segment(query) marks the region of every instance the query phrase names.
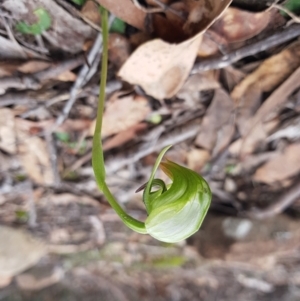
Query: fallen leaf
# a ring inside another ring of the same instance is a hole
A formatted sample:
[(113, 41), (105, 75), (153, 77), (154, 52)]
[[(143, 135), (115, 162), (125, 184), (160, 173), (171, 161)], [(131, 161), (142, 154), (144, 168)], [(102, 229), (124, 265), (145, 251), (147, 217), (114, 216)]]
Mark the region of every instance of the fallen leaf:
[(243, 96), (247, 94), (249, 89), (253, 89), (253, 87), (263, 92), (270, 92), (275, 88), (297, 69), (300, 63), (300, 42), (298, 41), (289, 46), (279, 53), (274, 55), (268, 59), (263, 62), (255, 71), (250, 74), (237, 86), (235, 88), (231, 94), (231, 96), (235, 101), (238, 105), (240, 100)]
[[(187, 21), (182, 28), (182, 33), (180, 36), (178, 23), (172, 23), (169, 30), (162, 22), (158, 27), (162, 31), (158, 35), (166, 38), (175, 33), (179, 33), (179, 38), (174, 40), (180, 44), (171, 44), (161, 40), (153, 40), (142, 45), (134, 52), (121, 68), (118, 75), (126, 81), (132, 84), (141, 86), (148, 95), (160, 100), (174, 96), (179, 90), (187, 78), (194, 63), (202, 38), (204, 32), (223, 12), (231, 2), (230, 0), (222, 1), (222, 2), (210, 0), (196, 4), (195, 1), (189, 3), (188, 8), (190, 13)], [(156, 15), (157, 21), (163, 17)], [(153, 25), (155, 31), (155, 19)], [(166, 19), (161, 21), (167, 23)]]
[(228, 94), (222, 89), (216, 89), (214, 97), (203, 119), (200, 131), (196, 139), (195, 144), (198, 146), (211, 151), (217, 146), (218, 151), (214, 151), (215, 154), (227, 146), (230, 142), (234, 133), (234, 124), (232, 119), (232, 115), (234, 110), (234, 104), (232, 100)]
[(179, 98), (185, 100), (185, 104), (190, 107), (194, 108), (196, 104), (198, 109), (201, 109), (199, 103), (202, 100), (199, 96), (199, 92), (207, 90), (214, 90), (220, 88), (220, 84), (218, 80), (218, 72), (212, 70), (207, 72), (199, 73), (190, 76), (176, 95)]
[(65, 82), (73, 82), (75, 81), (77, 77), (76, 74), (68, 70), (60, 74), (56, 77), (57, 80)]
[(56, 268), (52, 269), (47, 266), (45, 267), (35, 268), (33, 271), (21, 274), (16, 276), (16, 282), (19, 288), (23, 290), (33, 291), (37, 291), (45, 288), (55, 284), (62, 280), (64, 273), (63, 269), (59, 267), (54, 267)]
[[(25, 60), (13, 60), (5, 59), (4, 61), (0, 54), (0, 60), (1, 58), (0, 65), (0, 78), (10, 76), (12, 76), (14, 72), (16, 72), (20, 66), (24, 61)], [(1, 53), (1, 47), (0, 49), (0, 53)]]
[(123, 20), (127, 23), (139, 29), (144, 30), (145, 28), (145, 21), (146, 13), (136, 7), (131, 0), (117, 0), (119, 1), (111, 0), (98, 0), (96, 1), (117, 17)]
[(12, 110), (7, 108), (1, 108), (0, 111), (0, 149), (1, 149), (11, 154), (15, 154), (17, 149), (16, 146), (16, 139), (15, 124), (14, 115)]
[(293, 73), (300, 63), (300, 42), (295, 42), (290, 46), (277, 54), (264, 61), (255, 71), (251, 73), (235, 87), (231, 94), (232, 99), (235, 101), (237, 108), (237, 123), (239, 131), (242, 136), (245, 136), (253, 125), (250, 120), (260, 106), (263, 92), (270, 92), (280, 85), (285, 79)]
[[(123, 97), (119, 97), (121, 92), (118, 92), (113, 94), (109, 101), (107, 102), (105, 111), (103, 116), (102, 137), (104, 138), (111, 135), (124, 131), (146, 119), (147, 115), (151, 112), (147, 99), (141, 96), (134, 96), (133, 94)], [(91, 136), (94, 132), (95, 120), (91, 126), (89, 132)]]
[(17, 133), (17, 137), (19, 142), (18, 147), (18, 154), (22, 165), (29, 177), (35, 182), (42, 185), (50, 185), (54, 184), (55, 180), (53, 172), (51, 167), (49, 153), (45, 142), (41, 137), (31, 135), (29, 131), (25, 131), (21, 128), (24, 126), (24, 122), (20, 122), (19, 123), (17, 119), (16, 125)]
[[(17, 6), (15, 0), (2, 0), (1, 4), (3, 8), (13, 15), (18, 21), (31, 20), (35, 20), (34, 11), (42, 7), (48, 13), (52, 20), (50, 28), (42, 33), (42, 35), (54, 48), (63, 50), (70, 53), (77, 53), (81, 51), (86, 39), (91, 38), (95, 35), (95, 31), (81, 20), (74, 17), (54, 1), (44, 0), (19, 0)], [(67, 33), (66, 30), (66, 24), (68, 24), (67, 29)]]
[(188, 76), (193, 65), (202, 37), (201, 35), (198, 38), (176, 45), (169, 44), (161, 40), (154, 40), (146, 43), (139, 47), (129, 58), (122, 67), (118, 75), (124, 80), (132, 84), (140, 85), (148, 95), (160, 100), (174, 96), (179, 90)]
[(118, 147), (136, 138), (137, 134), (147, 128), (147, 124), (145, 123), (139, 123), (135, 125), (124, 131), (121, 131), (111, 138), (107, 140), (103, 143), (103, 150), (106, 151), (110, 149)]
[(252, 153), (258, 145), (266, 141), (266, 139), (269, 133), (274, 130), (279, 121), (278, 118), (274, 118), (283, 107), (289, 96), (299, 87), (300, 67), (277, 89), (272, 93), (259, 109), (253, 118), (248, 122), (249, 126), (248, 131), (244, 138), (242, 145), (241, 154), (242, 156), (246, 154)]
[[(200, 43), (200, 44), (197, 55), (203, 58), (211, 56), (218, 54), (220, 50), (220, 46), (218, 45), (226, 45), (226, 40), (221, 40), (221, 43), (215, 41), (215, 34), (213, 39), (210, 35), (214, 32), (209, 29), (203, 37), (202, 43)], [(219, 40), (219, 35), (218, 38)]]
[(286, 147), (286, 148), (282, 154), (279, 154), (275, 157), (274, 157), (261, 167), (255, 172), (253, 179), (258, 182), (262, 182), (270, 185), (274, 183), (282, 181), (299, 173), (300, 169), (300, 143), (292, 144)]
[(109, 36), (108, 49), (109, 61), (113, 63), (116, 67), (118, 71), (120, 68), (128, 58), (130, 54), (130, 45), (128, 39), (122, 35), (115, 33), (111, 33)]
[(256, 13), (251, 12), (235, 8), (229, 7), (219, 19), (214, 23), (210, 29), (214, 31), (221, 36), (226, 39), (227, 42), (231, 42), (244, 41), (255, 36), (265, 29), (268, 24), (270, 20), (270, 13), (271, 12), (267, 11)]
[(3, 226), (0, 226), (0, 241), (2, 242), (0, 245), (0, 277), (12, 277), (27, 269), (37, 263), (47, 252), (44, 244), (36, 240), (30, 235), (21, 230), (11, 228)]
[(18, 66), (18, 71), (26, 74), (30, 74), (44, 70), (50, 67), (51, 65), (51, 63), (46, 61), (36, 60), (31, 60), (24, 63), (20, 66)]
[(100, 24), (101, 20), (101, 18), (99, 8), (97, 4), (93, 1), (91, 0), (87, 0), (89, 1), (86, 1), (81, 10), (82, 15), (91, 21), (95, 24)]

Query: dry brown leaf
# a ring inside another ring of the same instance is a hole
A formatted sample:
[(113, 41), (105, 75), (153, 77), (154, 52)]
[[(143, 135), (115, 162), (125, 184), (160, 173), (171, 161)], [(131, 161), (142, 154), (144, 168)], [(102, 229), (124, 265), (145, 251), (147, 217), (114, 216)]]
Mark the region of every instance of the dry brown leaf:
[(206, 72), (195, 74), (190, 76), (176, 95), (179, 98), (185, 100), (185, 104), (190, 107), (194, 108), (196, 104), (199, 111), (201, 108), (201, 104), (198, 102), (202, 100), (199, 96), (199, 91), (210, 90), (214, 90), (220, 88), (220, 84), (218, 80), (218, 74), (215, 70), (211, 70)]
[(282, 154), (278, 154), (277, 156), (273, 158), (257, 170), (254, 175), (253, 179), (258, 182), (262, 182), (267, 184), (271, 184), (282, 181), (299, 173), (300, 169), (300, 143), (292, 144), (287, 147)]
[(0, 226), (0, 241), (2, 242), (0, 245), (0, 277), (12, 277), (25, 270), (37, 263), (41, 257), (45, 255), (47, 251), (45, 247), (41, 242), (36, 240), (30, 235), (24, 231), (3, 226)]
[(300, 86), (299, 82), (300, 74), (300, 66), (279, 88), (275, 90), (259, 109), (254, 117), (250, 120), (247, 134), (245, 136), (242, 144), (241, 155), (249, 154), (249, 153), (253, 152), (258, 145), (266, 140), (268, 134), (273, 131), (278, 122), (278, 118), (274, 118), (278, 113), (278, 112), (284, 105), (289, 95), (293, 93), (294, 90)]
[(145, 28), (145, 21), (146, 13), (136, 7), (131, 0), (117, 0), (119, 1), (111, 0), (97, 0), (97, 2), (106, 8), (113, 14), (117, 17), (123, 20), (127, 23), (139, 29), (144, 30)]
[(11, 154), (15, 154), (17, 149), (16, 148), (16, 139), (15, 124), (14, 115), (12, 110), (7, 108), (1, 108), (0, 111), (0, 149), (1, 149)]
[[(19, 68), (21, 63), (25, 61), (21, 60), (7, 60), (9, 59), (4, 60), (1, 57), (1, 54), (0, 56), (0, 60), (1, 58), (0, 64), (0, 77), (12, 76), (15, 71)], [(1, 53), (1, 47), (0, 49), (0, 53)], [(1, 44), (1, 40), (0, 42)]]
[(214, 154), (215, 154), (228, 145), (230, 142), (234, 133), (234, 126), (233, 122), (232, 117), (234, 106), (233, 102), (229, 95), (222, 89), (216, 89), (214, 97), (211, 104), (208, 109), (202, 123), (200, 132), (197, 137), (195, 143), (198, 146), (206, 149), (212, 151), (215, 147)]
[(300, 42), (296, 42), (286, 49), (264, 61), (255, 71), (250, 74), (233, 89), (231, 96), (235, 102), (237, 107), (237, 123), (239, 131), (244, 137), (253, 126), (249, 120), (250, 120), (260, 106), (262, 94), (264, 92), (270, 92), (283, 82), (300, 64)]
[(39, 269), (36, 271), (29, 272), (21, 274), (22, 275), (17, 275), (16, 280), (17, 286), (22, 290), (27, 291), (25, 290), (32, 291), (37, 291), (53, 285), (63, 279), (64, 273), (62, 268), (58, 267), (51, 269), (47, 266)]
[(130, 46), (129, 42), (127, 38), (121, 35), (116, 33), (113, 33), (109, 35), (108, 52), (109, 57), (109, 61), (113, 63), (116, 67), (118, 69), (121, 67), (128, 58), (130, 54)]
[(231, 2), (231, 1), (224, 0), (226, 1), (212, 0), (197, 1), (191, 0), (184, 0), (185, 8), (188, 13), (188, 17), (186, 22), (184, 25), (183, 30), (193, 35), (196, 34), (205, 29), (214, 21), (219, 17)]
[[(106, 107), (103, 118), (102, 137), (104, 138), (111, 135), (124, 131), (137, 124), (143, 121), (151, 111), (147, 99), (141, 96), (134, 96), (133, 94), (123, 97), (119, 97), (122, 93), (118, 92), (113, 94), (109, 101), (107, 102)], [(89, 132), (91, 136), (94, 132), (95, 120), (91, 126)]]
[(220, 88), (220, 84), (218, 80), (219, 74), (219, 72), (215, 70), (210, 70), (200, 73), (194, 74), (190, 76), (189, 77), (183, 86), (179, 93), (184, 91), (193, 92), (198, 92), (206, 90), (214, 90)]
[(23, 73), (30, 74), (44, 70), (47, 68), (51, 67), (51, 63), (46, 61), (32, 60), (24, 63), (20, 66), (19, 65), (17, 70)]
[(81, 10), (82, 15), (91, 21), (95, 24), (100, 24), (101, 19), (100, 14), (100, 10), (99, 12), (98, 6), (94, 1), (90, 0), (86, 1)]
[(207, 33), (210, 33), (205, 35), (204, 34), (202, 42), (199, 47), (197, 55), (200, 57), (207, 57), (212, 56), (220, 52), (219, 44), (220, 45), (224, 46), (222, 45), (226, 44), (226, 40), (221, 40), (221, 43), (216, 43), (215, 38), (215, 36), (213, 40), (210, 36), (211, 32), (212, 33), (214, 32), (210, 30), (207, 30)]
[(250, 91), (254, 88), (262, 92), (270, 92), (275, 88), (284, 80), (299, 66), (300, 62), (300, 42), (295, 42), (290, 46), (279, 53), (271, 57), (263, 62), (255, 71), (250, 74), (237, 86), (235, 88), (231, 94), (231, 96), (238, 105), (243, 97)]
[(35, 182), (42, 185), (52, 185), (55, 181), (53, 172), (51, 167), (48, 149), (47, 150), (46, 142), (42, 139), (40, 137), (31, 135), (29, 131), (24, 130), (24, 121), (19, 123), (17, 118), (16, 122), (17, 136), (19, 142), (18, 147), (18, 152), (21, 163), (26, 172), (31, 179)]
[(77, 77), (76, 74), (71, 71), (68, 70), (60, 74), (56, 77), (57, 80), (65, 82), (73, 82), (75, 81)]
[(160, 100), (174, 96), (179, 90), (188, 76), (193, 65), (202, 37), (203, 36), (198, 36), (198, 38), (181, 43), (177, 45), (172, 45), (161, 40), (155, 40), (145, 43), (134, 52), (124, 64), (119, 72), (119, 76), (124, 80), (132, 84), (140, 85), (148, 95)]
[(269, 11), (254, 13), (235, 8), (229, 7), (224, 13), (212, 26), (210, 29), (214, 31), (221, 36), (227, 40), (228, 43), (233, 42), (242, 41), (246, 40), (255, 36), (265, 29), (268, 24), (270, 20), (270, 13)]
[(209, 151), (195, 148), (194, 148), (188, 152), (187, 155), (187, 166), (191, 169), (199, 172), (209, 160), (210, 160), (211, 156)]
[[(158, 28), (163, 31), (157, 34), (166, 38), (175, 33), (180, 36), (180, 40), (174, 39), (182, 42), (178, 44), (170, 44), (161, 40), (154, 40), (146, 43), (139, 47), (124, 64), (119, 72), (119, 76), (129, 83), (141, 86), (146, 93), (160, 100), (174, 96), (179, 90), (188, 76), (194, 62), (200, 44), (202, 40), (202, 36), (207, 27), (218, 18), (231, 2), (230, 0), (222, 1), (222, 2), (210, 0), (204, 2), (202, 1), (197, 3), (196, 7), (192, 7), (191, 3), (187, 6), (190, 13), (187, 21), (182, 28), (183, 31), (181, 35), (179, 31), (181, 25), (166, 19), (161, 21), (170, 23), (170, 28), (162, 22)], [(161, 20), (161, 16), (157, 15), (156, 18)], [(154, 31), (156, 25), (154, 20)], [(199, 4), (202, 11), (199, 11)], [(193, 37), (187, 40), (186, 37)]]
[(145, 123), (141, 123), (137, 124), (124, 131), (120, 132), (113, 137), (107, 140), (103, 143), (103, 150), (106, 151), (113, 148), (118, 147), (132, 140), (136, 137), (138, 133), (146, 129), (147, 128), (147, 124)]

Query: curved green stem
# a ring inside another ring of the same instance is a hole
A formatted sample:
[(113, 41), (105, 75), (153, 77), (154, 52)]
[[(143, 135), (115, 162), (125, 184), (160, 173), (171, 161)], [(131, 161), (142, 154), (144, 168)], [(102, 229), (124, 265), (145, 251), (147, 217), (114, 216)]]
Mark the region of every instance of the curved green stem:
[(133, 230), (139, 233), (146, 234), (147, 232), (144, 223), (137, 220), (126, 213), (118, 203), (110, 191), (105, 181), (105, 171), (103, 151), (101, 135), (103, 115), (104, 108), (105, 94), (105, 89), (107, 80), (108, 58), (108, 13), (105, 8), (101, 7), (102, 25), (103, 47), (102, 56), (101, 79), (97, 113), (96, 124), (93, 138), (92, 159), (92, 164), (97, 184), (99, 188), (103, 193), (112, 207), (127, 226)]

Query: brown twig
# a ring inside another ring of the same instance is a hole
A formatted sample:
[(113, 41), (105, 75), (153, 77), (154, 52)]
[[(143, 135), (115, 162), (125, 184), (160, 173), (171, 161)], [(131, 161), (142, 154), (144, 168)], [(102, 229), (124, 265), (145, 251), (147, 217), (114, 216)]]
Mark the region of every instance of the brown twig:
[(100, 27), (96, 24), (90, 20), (86, 17), (85, 18), (84, 14), (83, 14), (70, 4), (68, 3), (64, 0), (57, 0), (55, 1), (70, 13), (76, 16), (76, 17), (80, 17), (83, 21), (94, 29), (100, 32), (102, 31)]
[[(68, 116), (76, 100), (76, 97), (78, 93), (78, 90), (82, 88), (91, 77), (93, 74), (92, 72), (97, 72), (97, 67), (99, 63), (102, 46), (102, 34), (99, 34), (96, 39), (89, 53), (88, 54), (86, 63), (84, 64), (79, 72), (76, 80), (70, 91), (70, 97), (66, 103), (61, 113), (58, 117), (56, 121), (56, 125), (61, 125), (65, 120)], [(111, 15), (109, 22), (109, 29), (112, 24), (115, 17)]]
[(6, 77), (0, 78), (0, 90), (6, 90), (10, 88), (13, 88), (21, 90), (29, 89), (36, 90), (40, 89), (42, 86), (42, 82), (56, 77), (65, 71), (74, 69), (80, 65), (84, 62), (84, 58), (81, 54), (80, 56), (64, 61), (59, 63), (55, 66), (42, 71), (40, 71), (30, 75), (16, 76)]
[(273, 3), (270, 6), (270, 8), (275, 8), (284, 12), (294, 21), (292, 22), (299, 23), (300, 23), (300, 17), (299, 17), (295, 14), (286, 8), (279, 4)]
[(272, 217), (279, 214), (289, 207), (289, 206), (299, 198), (300, 198), (300, 183), (298, 183), (290, 189), (285, 193), (274, 203), (268, 207), (262, 210), (256, 209), (251, 212), (247, 214), (248, 217), (260, 220)]
[(300, 24), (295, 24), (262, 40), (233, 51), (219, 58), (204, 60), (200, 62), (195, 64), (193, 68), (191, 73), (193, 74), (204, 71), (214, 69), (220, 69), (228, 66), (248, 56), (254, 55), (271, 48), (282, 44), (300, 36)]

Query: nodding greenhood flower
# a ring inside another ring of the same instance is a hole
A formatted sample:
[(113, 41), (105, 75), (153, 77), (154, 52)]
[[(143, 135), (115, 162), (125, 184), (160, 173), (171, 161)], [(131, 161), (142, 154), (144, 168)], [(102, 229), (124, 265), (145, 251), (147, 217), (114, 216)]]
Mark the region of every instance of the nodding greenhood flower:
[[(144, 188), (143, 199), (147, 210), (148, 216), (145, 222), (139, 221), (127, 214), (118, 203), (112, 194), (105, 180), (106, 176), (104, 165), (103, 148), (101, 138), (101, 134), (105, 95), (105, 88), (107, 75), (108, 61), (108, 12), (101, 6), (103, 44), (101, 78), (99, 100), (95, 130), (93, 138), (92, 163), (96, 181), (98, 186), (105, 196), (110, 204), (125, 224), (131, 229), (142, 234), (148, 234), (161, 241), (170, 243), (174, 243), (185, 239), (194, 233), (198, 230), (208, 210), (211, 199), (211, 192), (209, 187), (205, 180), (199, 175), (193, 171), (169, 161), (161, 163), (162, 158), (170, 146), (165, 147), (159, 155), (154, 166), (149, 180), (147, 184), (141, 187)], [(154, 177), (159, 164), (162, 169), (173, 181), (170, 185), (166, 185), (161, 179), (155, 179)], [(156, 186), (159, 189), (152, 191)]]
[[(211, 200), (211, 192), (207, 183), (200, 175), (193, 171), (168, 160), (167, 162), (160, 163), (160, 166), (164, 172), (173, 182), (167, 186), (161, 179), (152, 179), (158, 164), (155, 165), (151, 176), (143, 195), (144, 202), (147, 210), (148, 216), (145, 222), (145, 227), (148, 234), (161, 241), (172, 243), (178, 242), (183, 240), (195, 233), (199, 229), (208, 210)], [(160, 188), (152, 193), (150, 190), (155, 186)], [(170, 147), (167, 147), (161, 152), (163, 153)], [(157, 158), (160, 162), (161, 157)]]

